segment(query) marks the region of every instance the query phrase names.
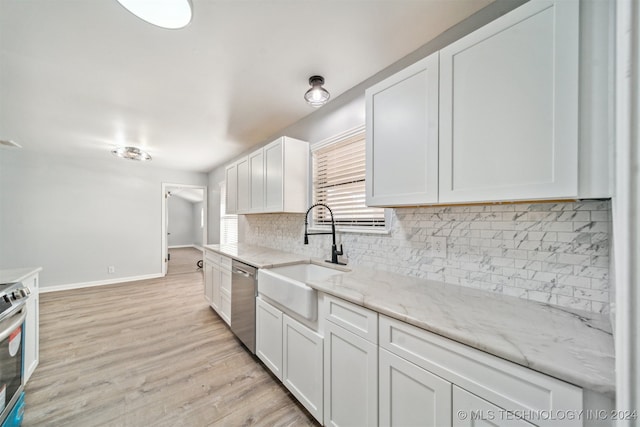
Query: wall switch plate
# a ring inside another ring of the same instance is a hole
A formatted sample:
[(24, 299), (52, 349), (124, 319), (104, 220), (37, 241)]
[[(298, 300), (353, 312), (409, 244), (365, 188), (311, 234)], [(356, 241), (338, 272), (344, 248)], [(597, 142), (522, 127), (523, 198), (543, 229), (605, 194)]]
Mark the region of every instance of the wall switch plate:
[(447, 254), (447, 244), (446, 237), (438, 237), (433, 236), (430, 238), (432, 247), (431, 250), (433, 257), (442, 258), (446, 258)]
[(114, 274), (115, 272), (115, 266), (108, 266), (108, 274)]

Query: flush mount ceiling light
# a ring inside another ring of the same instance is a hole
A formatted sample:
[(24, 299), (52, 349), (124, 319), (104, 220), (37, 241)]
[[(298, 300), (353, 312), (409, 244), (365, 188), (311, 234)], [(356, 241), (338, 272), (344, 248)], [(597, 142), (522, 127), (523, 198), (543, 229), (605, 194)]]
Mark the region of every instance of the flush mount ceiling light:
[(307, 103), (312, 106), (316, 108), (322, 106), (329, 100), (330, 96), (329, 92), (321, 86), (324, 84), (324, 78), (318, 75), (309, 77), (309, 83), (312, 87), (305, 93), (304, 97)]
[(190, 23), (192, 16), (192, 8), (190, 0), (117, 0), (123, 7), (141, 19), (147, 22), (160, 27), (168, 29), (179, 29), (184, 27)]
[(152, 159), (150, 155), (136, 147), (126, 146), (118, 147), (114, 148), (111, 152), (115, 156), (131, 160), (140, 161), (148, 161)]

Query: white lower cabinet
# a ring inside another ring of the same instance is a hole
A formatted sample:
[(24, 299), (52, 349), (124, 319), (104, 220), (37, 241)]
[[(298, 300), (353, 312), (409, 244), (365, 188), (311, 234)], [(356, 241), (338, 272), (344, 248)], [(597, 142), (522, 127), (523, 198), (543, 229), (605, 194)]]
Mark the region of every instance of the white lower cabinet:
[(456, 386), (453, 386), (452, 399), (453, 397), (453, 427), (460, 427), (484, 426), (507, 427), (530, 427), (534, 425), (523, 420), (517, 418), (512, 414), (471, 393)]
[(323, 416), (323, 337), (285, 314), (283, 315), (282, 340), (283, 344), (282, 381), (289, 390), (318, 421), (322, 422)]
[[(450, 383), (464, 392), (454, 390), (452, 419), (445, 425), (491, 425), (488, 421), (496, 422), (493, 425), (529, 425), (520, 423), (507, 424), (507, 421), (521, 421), (506, 417), (507, 412), (525, 414), (574, 412), (583, 410), (583, 392), (580, 388), (543, 374), (397, 320), (380, 315), (379, 320), (380, 342), (381, 352), (388, 351), (425, 371)], [(562, 427), (582, 426), (582, 420), (576, 417), (562, 420)], [(495, 411), (495, 418), (505, 414), (504, 418), (490, 419), (489, 412), (483, 413), (483, 409)], [(392, 391), (383, 390), (381, 381), (381, 396)], [(467, 420), (463, 418), (473, 418), (475, 413), (477, 420)], [(415, 412), (424, 408), (416, 407)], [(468, 397), (465, 393), (472, 393)], [(476, 411), (473, 415), (470, 410)]]
[(231, 312), (231, 258), (219, 254), (211, 251), (205, 251), (204, 264), (204, 280), (205, 278), (204, 293), (205, 298), (211, 306), (227, 324), (230, 324)]
[(584, 409), (594, 411), (613, 404), (602, 396), (489, 354), (363, 307), (320, 292), (319, 296), (321, 316), (318, 323), (304, 324), (287, 315), (286, 307), (271, 303), (258, 295), (256, 302), (256, 354), (320, 423), (327, 426), (394, 426), (398, 427), (485, 426), (527, 427), (538, 425), (560, 425), (564, 427), (592, 426), (589, 422), (577, 417), (557, 421), (533, 418), (539, 413), (576, 413)]
[(256, 300), (256, 354), (308, 411), (313, 416), (321, 423), (323, 422), (323, 336), (288, 316), (280, 310), (258, 296)]
[(207, 301), (212, 307), (214, 303), (213, 290), (214, 289), (213, 282), (214, 269), (212, 265), (205, 263), (204, 266), (204, 296)]
[(379, 352), (379, 409), (381, 426), (413, 427), (448, 426), (452, 425), (452, 384), (445, 380), (381, 348)]
[(283, 352), (282, 341), (283, 336), (282, 331), (282, 321), (283, 315), (281, 311), (275, 308), (258, 297), (256, 300), (256, 354), (273, 373), (276, 377), (282, 381), (282, 356)]
[(325, 425), (334, 426), (375, 426), (378, 422), (378, 349), (377, 345), (327, 320), (325, 326), (324, 385)]

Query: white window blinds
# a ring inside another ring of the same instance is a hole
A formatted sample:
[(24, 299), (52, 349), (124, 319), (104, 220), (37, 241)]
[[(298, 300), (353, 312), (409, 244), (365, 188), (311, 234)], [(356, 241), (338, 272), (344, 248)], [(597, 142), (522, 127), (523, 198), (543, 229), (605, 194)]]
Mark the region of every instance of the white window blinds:
[(226, 213), (226, 186), (223, 181), (220, 185), (220, 244), (230, 244), (237, 243), (238, 239), (238, 230), (237, 215), (229, 214)]
[[(361, 132), (353, 136), (319, 148), (313, 151), (313, 195), (314, 203), (323, 203), (328, 205), (333, 212), (336, 225), (342, 228), (350, 227), (383, 229), (385, 225), (385, 216), (383, 208), (370, 208), (365, 205), (365, 133)], [(314, 224), (319, 225), (329, 225), (331, 221), (331, 216), (325, 208), (319, 207), (314, 209)]]

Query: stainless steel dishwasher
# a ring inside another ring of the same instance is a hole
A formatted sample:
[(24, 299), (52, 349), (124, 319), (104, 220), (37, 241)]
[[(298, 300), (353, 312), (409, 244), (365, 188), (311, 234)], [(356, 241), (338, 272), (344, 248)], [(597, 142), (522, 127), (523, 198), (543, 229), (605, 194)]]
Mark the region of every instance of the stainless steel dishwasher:
[(257, 290), (257, 269), (254, 267), (235, 260), (232, 261), (231, 309), (231, 318), (230, 327), (232, 331), (244, 344), (255, 355), (255, 301)]

